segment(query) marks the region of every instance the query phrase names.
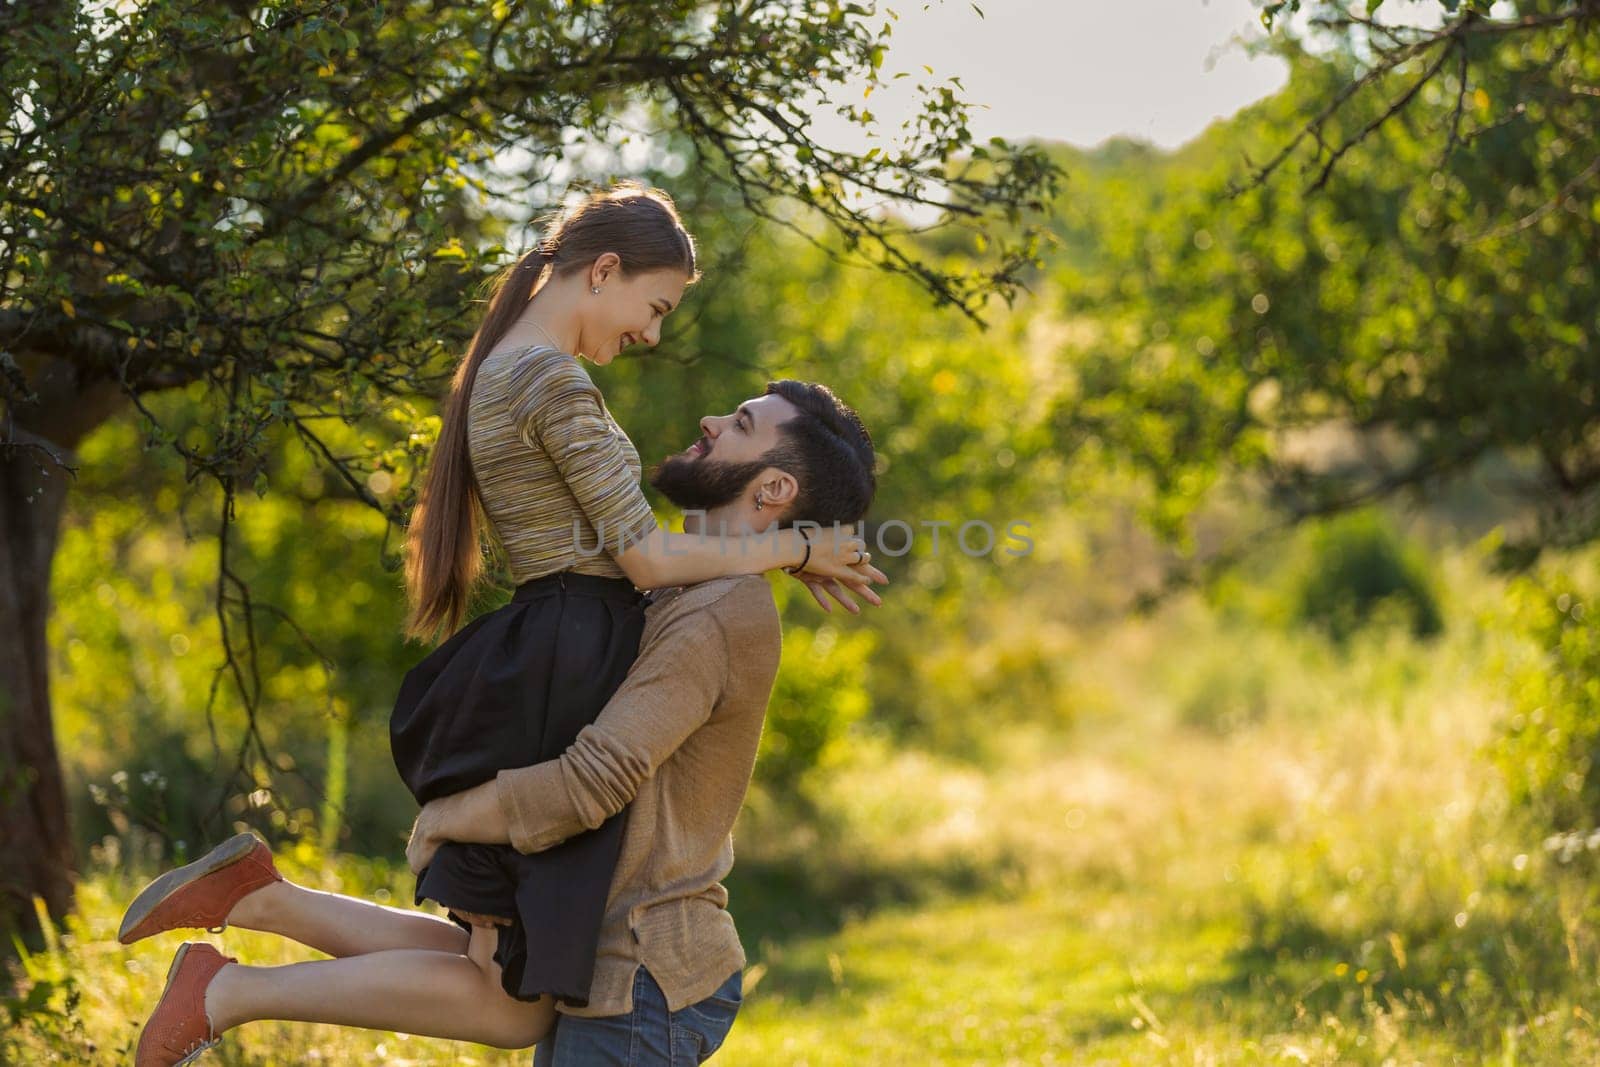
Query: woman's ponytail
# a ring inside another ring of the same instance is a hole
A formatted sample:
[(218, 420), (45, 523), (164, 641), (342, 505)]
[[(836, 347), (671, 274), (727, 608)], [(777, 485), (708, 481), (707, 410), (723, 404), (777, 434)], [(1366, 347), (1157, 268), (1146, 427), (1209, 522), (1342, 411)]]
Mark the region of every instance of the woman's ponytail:
[(409, 605), (404, 631), (408, 638), (431, 640), (455, 632), (466, 614), (483, 565), (480, 535), (483, 515), (469, 456), (467, 409), (479, 367), (487, 355), (523, 311), (549, 258), (543, 245), (523, 257), (492, 280), (489, 309), (453, 379), (443, 413), (441, 428), (407, 532), (405, 574)]

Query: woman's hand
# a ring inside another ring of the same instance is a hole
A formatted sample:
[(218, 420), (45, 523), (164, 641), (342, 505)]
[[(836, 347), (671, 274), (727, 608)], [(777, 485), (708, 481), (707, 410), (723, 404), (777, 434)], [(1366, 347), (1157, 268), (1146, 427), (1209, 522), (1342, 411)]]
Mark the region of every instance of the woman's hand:
[[(838, 581), (831, 579), (822, 579), (808, 573), (802, 573), (794, 576), (807, 586), (807, 590), (824, 612), (831, 614), (832, 609), (827, 597), (831, 597), (853, 614), (859, 614), (860, 608)], [(875, 606), (881, 606), (882, 600), (869, 588), (857, 590)]]
[(840, 528), (809, 528), (807, 532), (811, 543), (811, 552), (803, 571), (794, 575), (806, 584), (813, 597), (826, 613), (832, 610), (824, 594), (831, 596), (853, 614), (859, 614), (860, 608), (846, 590), (853, 592), (875, 606), (880, 606), (882, 601), (871, 588), (873, 581), (887, 585), (887, 576), (870, 564), (871, 555), (863, 538), (848, 530)]

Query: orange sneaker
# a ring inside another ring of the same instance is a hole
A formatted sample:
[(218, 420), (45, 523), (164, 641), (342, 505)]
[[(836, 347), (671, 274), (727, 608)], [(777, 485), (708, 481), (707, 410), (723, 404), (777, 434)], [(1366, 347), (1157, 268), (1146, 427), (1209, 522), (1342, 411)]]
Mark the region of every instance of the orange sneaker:
[(244, 895), (282, 878), (274, 865), (268, 845), (251, 832), (243, 832), (216, 846), (199, 859), (161, 875), (138, 894), (124, 915), (117, 938), (127, 945), (157, 933), (180, 928), (203, 928), (215, 934), (226, 928), (229, 911)]
[(207, 1050), (220, 1044), (221, 1039), (213, 1034), (209, 1017), (205, 1010), (205, 990), (217, 972), (228, 963), (236, 962), (236, 958), (224, 956), (207, 942), (184, 942), (178, 949), (170, 966), (163, 994), (141, 1033), (135, 1057), (135, 1067), (176, 1067), (193, 1062)]

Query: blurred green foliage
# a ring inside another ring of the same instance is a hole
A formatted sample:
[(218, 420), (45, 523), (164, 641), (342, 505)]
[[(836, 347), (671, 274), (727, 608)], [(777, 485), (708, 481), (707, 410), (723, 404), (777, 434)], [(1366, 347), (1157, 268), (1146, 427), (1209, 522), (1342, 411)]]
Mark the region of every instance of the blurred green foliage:
[(1415, 636), (1434, 636), (1442, 630), (1442, 619), (1425, 556), (1418, 548), (1405, 544), (1385, 514), (1369, 508), (1314, 525), (1288, 592), (1291, 615), (1298, 623), (1319, 627), (1340, 642), (1385, 610), (1394, 610)]
[(1518, 659), (1503, 658), (1496, 667), (1506, 679), (1510, 704), (1503, 731), (1492, 751), (1508, 782), (1513, 800), (1541, 827), (1573, 836), (1553, 839), (1552, 847), (1564, 862), (1596, 851), (1600, 842), (1600, 726), (1600, 631), (1595, 622), (1596, 599), (1573, 575), (1550, 571), (1520, 579), (1508, 590), (1507, 607), (1511, 622), (1531, 645), (1532, 653)]
[[(1565, 14), (1538, 33), (1468, 32), (1442, 73), (1386, 122), (1390, 98), (1377, 89), (1357, 94), (1268, 181), (1255, 185), (1251, 161), (1269, 160), (1369, 67), (1358, 26), (1312, 55), (1288, 38), (1278, 44), (1291, 64), (1289, 85), (1168, 155), (1128, 143), (1060, 155), (1074, 180), (1057, 228), (1068, 253), (1052, 262), (1050, 292), (1065, 323), (1061, 359), (1071, 384), (1056, 400), (1058, 447), (1107, 454), (1157, 489), (1141, 511), (1150, 528), (1184, 551), (1194, 548), (1193, 520), (1225, 471), (1249, 475), (1288, 516), (1326, 515), (1406, 491), (1423, 497), (1497, 452), (1524, 458), (1537, 470), (1537, 526), (1504, 541), (1503, 563), (1524, 564), (1543, 547), (1584, 544), (1596, 534), (1595, 509), (1586, 505), (1599, 480), (1600, 378), (1600, 280), (1594, 252), (1600, 221), (1590, 190), (1599, 145), (1588, 87), (1600, 76), (1593, 26), (1572, 15), (1573, 4), (1525, 5), (1534, 19), (1547, 6)], [(1331, 146), (1371, 129), (1318, 187)], [(1428, 64), (1418, 57), (1397, 67), (1394, 79), (1420, 79)]]
[(877, 643), (875, 633), (826, 623), (813, 627), (790, 625), (785, 628), (781, 668), (769, 703), (758, 761), (760, 780), (780, 797), (803, 797), (803, 786), (820, 784), (804, 781), (809, 773), (823, 772), (846, 757), (842, 750), (852, 729), (872, 710), (868, 684), (870, 658)]
[[(180, 461), (162, 449), (143, 450), (133, 418), (106, 423), (81, 448), (84, 468), (65, 518), (53, 576), (54, 607), (49, 630), (57, 720), (77, 811), (80, 843), (131, 823), (159, 831), (179, 850), (215, 836), (219, 827), (248, 816), (263, 827), (294, 833), (313, 825), (330, 792), (347, 796), (328, 829), (343, 843), (388, 851), (402, 838), (412, 815), (387, 756), (387, 715), (401, 675), (421, 654), (397, 633), (403, 600), (396, 575), (383, 566), (384, 518), (325, 482), (315, 459), (292, 439), (272, 454), (284, 493), (240, 501), (233, 564), (248, 580), (262, 619), (255, 632), (261, 663), (247, 684), (257, 686), (263, 712), (254, 727), (271, 762), (246, 758), (243, 748), (250, 721), (222, 670), (226, 656), (216, 624), (217, 542), (212, 535), (217, 493), (202, 483), (184, 484)], [(357, 756), (347, 761), (347, 783), (330, 783), (326, 776), (332, 724), (347, 717)], [(187, 398), (174, 394), (158, 400), (180, 416)], [(230, 780), (230, 770), (242, 763), (250, 789)]]

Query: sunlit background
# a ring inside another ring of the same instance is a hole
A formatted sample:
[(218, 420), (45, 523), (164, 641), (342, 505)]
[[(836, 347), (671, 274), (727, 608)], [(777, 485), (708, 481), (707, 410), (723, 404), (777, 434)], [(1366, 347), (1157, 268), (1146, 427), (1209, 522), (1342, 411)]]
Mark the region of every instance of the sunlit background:
[[(1269, 29), (1250, 0), (903, 2), (870, 18), (893, 26), (876, 89), (864, 71), (811, 104), (815, 141), (859, 154), (889, 142), (916, 107), (916, 83), (955, 77), (971, 103), (971, 145), (1031, 141), (1065, 173), (1022, 290), (967, 317), (907, 277), (875, 269), (804, 209), (758, 218), (653, 104), (627, 113), (638, 142), (572, 144), (552, 173), (534, 175), (525, 149), (458, 168), (522, 176), (555, 199), (567, 179), (601, 168), (668, 187), (700, 242), (705, 272), (655, 350), (593, 373), (647, 463), (693, 440), (701, 414), (725, 412), (778, 376), (825, 381), (863, 414), (881, 454), (871, 536), (895, 518), (920, 531), (910, 554), (876, 553), (892, 580), (880, 610), (824, 617), (793, 580), (771, 580), (785, 620), (784, 658), (727, 885), (748, 957), (745, 1004), (718, 1064), (1573, 1064), (1600, 1061), (1596, 891), (1600, 642), (1593, 635), (1597, 384), (1596, 29), (1553, 0), (1476, 10), (1462, 52), (1424, 51), (1300, 146), (1274, 174), (1259, 173), (1374, 57), (1370, 39), (1315, 28), (1335, 7), (1308, 3)], [(240, 483), (232, 564), (261, 604), (257, 759), (217, 625), (219, 494), (126, 408), (82, 440), (50, 578), (49, 687), (81, 871), (74, 912), (19, 952), (1, 1055), (19, 1062), (108, 1063), (130, 1046), (161, 985), (172, 943), (114, 944), (125, 901), (151, 875), (238, 826), (270, 835), (285, 873), (310, 885), (410, 904), (403, 845), (415, 811), (387, 753), (387, 718), (400, 677), (426, 650), (400, 640), (399, 534), (374, 507), (401, 501), (437, 428), (436, 402), (422, 391), (373, 401), (359, 422), (319, 424), (361, 477), (350, 486), (290, 432), (273, 438), (259, 483)], [(217, 1063), (526, 1064), (529, 1055), (358, 1030), (256, 1023), (230, 1036)], [(498, 241), (516, 251), (547, 202), (508, 200), (447, 217), (463, 240), (430, 257), (458, 268)], [(932, 264), (979, 263), (1021, 224), (998, 221), (906, 241)], [(202, 441), (214, 411), (198, 383), (145, 398), (178, 443)], [(1430, 1), (1351, 7), (1429, 33), (1474, 9)], [(958, 552), (950, 533), (970, 521), (1025, 528), (1030, 551)], [(437, 369), (447, 371), (481, 310), (481, 290), (457, 285)], [(261, 964), (309, 958), (299, 946), (229, 929), (227, 951)], [(1321, 168), (1439, 56), (1438, 80)], [(842, 103), (873, 110), (866, 127), (836, 113)], [(897, 216), (925, 225), (939, 212), (899, 207)]]

